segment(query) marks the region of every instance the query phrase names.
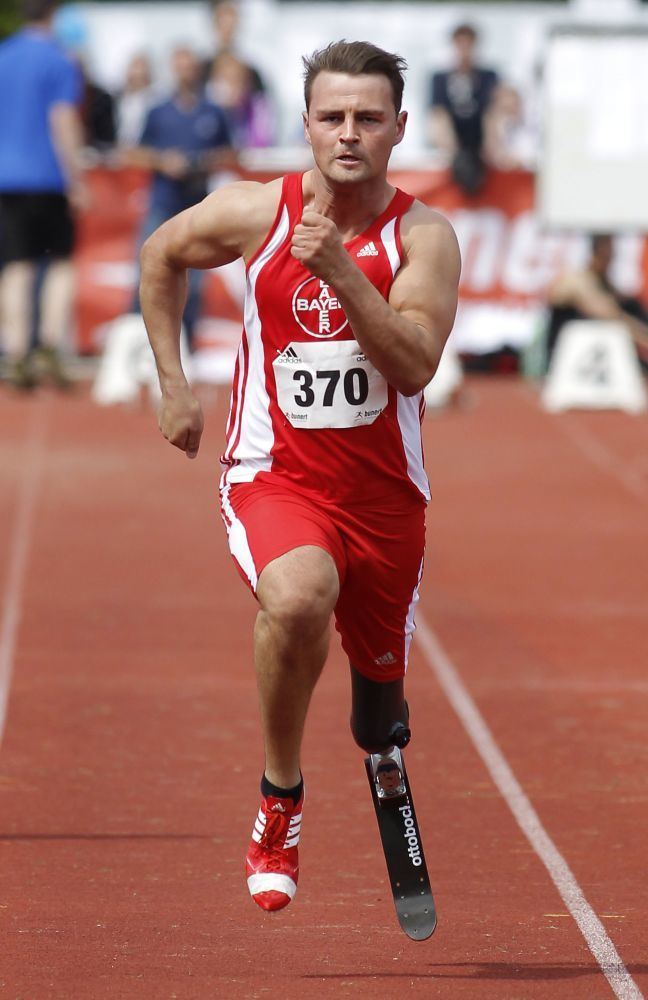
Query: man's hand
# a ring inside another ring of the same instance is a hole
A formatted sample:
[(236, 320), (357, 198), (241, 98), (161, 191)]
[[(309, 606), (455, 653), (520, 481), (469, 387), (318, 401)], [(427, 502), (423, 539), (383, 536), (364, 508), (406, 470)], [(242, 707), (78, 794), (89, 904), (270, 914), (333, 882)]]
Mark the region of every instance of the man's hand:
[(192, 459), (197, 456), (204, 425), (204, 419), (200, 404), (191, 391), (188, 385), (180, 387), (168, 388), (164, 390), (159, 410), (158, 423), (163, 436), (173, 445), (186, 453), (187, 457)]
[(301, 221), (295, 227), (292, 239), (291, 254), (308, 268), (311, 273), (327, 282), (334, 283), (335, 275), (351, 262), (345, 250), (338, 229), (332, 220), (312, 210), (308, 210), (303, 213)]
[(189, 159), (181, 150), (171, 149), (161, 152), (156, 160), (156, 168), (158, 172), (174, 180), (180, 180), (185, 178), (189, 172), (190, 166)]

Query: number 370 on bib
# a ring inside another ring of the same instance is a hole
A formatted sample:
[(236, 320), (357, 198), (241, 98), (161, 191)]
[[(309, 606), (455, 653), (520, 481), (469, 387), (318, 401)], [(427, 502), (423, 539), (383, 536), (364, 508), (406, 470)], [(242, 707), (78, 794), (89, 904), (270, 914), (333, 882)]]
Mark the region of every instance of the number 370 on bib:
[(387, 405), (388, 389), (386, 381), (368, 360), (354, 339), (336, 342), (293, 342), (284, 349), (273, 362), (278, 404), (292, 426), (306, 429), (349, 428), (373, 423)]

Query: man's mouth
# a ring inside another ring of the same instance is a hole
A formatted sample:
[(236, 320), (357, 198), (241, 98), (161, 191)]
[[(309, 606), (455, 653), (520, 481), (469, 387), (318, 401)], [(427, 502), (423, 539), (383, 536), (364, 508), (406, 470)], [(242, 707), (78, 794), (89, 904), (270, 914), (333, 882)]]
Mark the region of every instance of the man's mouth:
[(351, 163), (357, 163), (362, 161), (359, 157), (352, 154), (340, 154), (337, 158), (340, 162)]

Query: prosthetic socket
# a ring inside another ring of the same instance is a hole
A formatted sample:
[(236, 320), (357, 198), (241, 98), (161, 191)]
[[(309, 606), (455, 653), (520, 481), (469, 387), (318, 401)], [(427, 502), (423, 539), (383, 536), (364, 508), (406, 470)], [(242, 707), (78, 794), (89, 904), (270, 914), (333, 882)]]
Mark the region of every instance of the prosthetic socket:
[(403, 679), (384, 682), (379, 682), (366, 678), (351, 665), (352, 696), (351, 729), (356, 743), (369, 754), (379, 754), (388, 752), (392, 747), (403, 748), (409, 743), (411, 735), (408, 707), (404, 697), (404, 686)]

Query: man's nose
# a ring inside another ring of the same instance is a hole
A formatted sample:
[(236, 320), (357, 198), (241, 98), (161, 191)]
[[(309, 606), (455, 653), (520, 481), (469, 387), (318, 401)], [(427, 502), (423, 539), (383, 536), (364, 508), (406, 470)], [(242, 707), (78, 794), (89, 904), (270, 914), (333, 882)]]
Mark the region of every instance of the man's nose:
[(347, 115), (345, 118), (340, 136), (340, 140), (345, 143), (357, 141), (358, 137), (355, 119), (353, 115)]

